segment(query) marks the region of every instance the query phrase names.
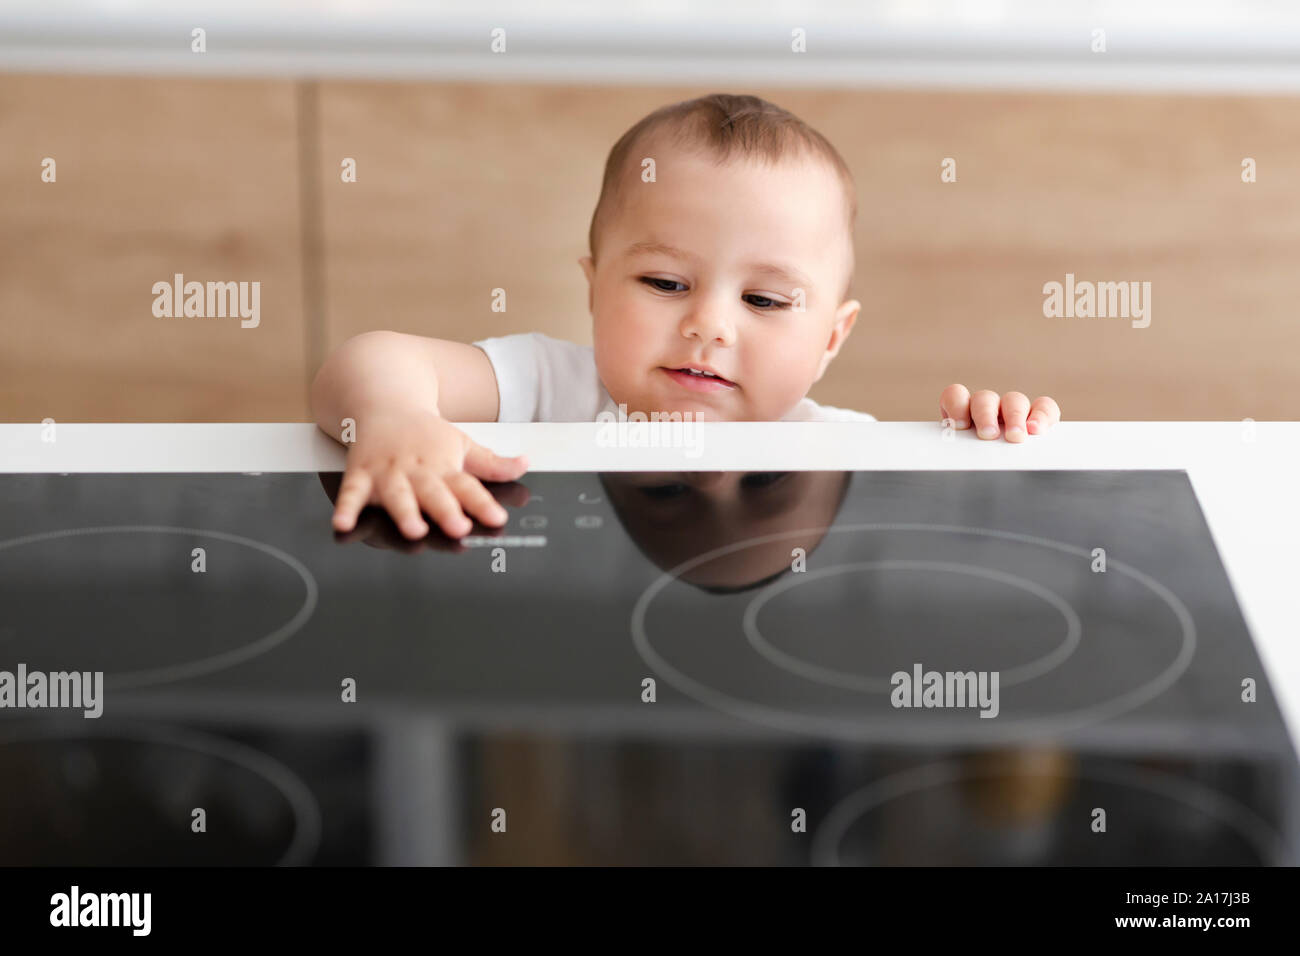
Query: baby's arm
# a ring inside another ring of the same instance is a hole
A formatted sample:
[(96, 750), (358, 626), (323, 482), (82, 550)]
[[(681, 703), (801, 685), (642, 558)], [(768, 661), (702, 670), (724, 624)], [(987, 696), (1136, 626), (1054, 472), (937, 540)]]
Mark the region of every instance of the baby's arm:
[(350, 338), (327, 358), (312, 384), (311, 405), (318, 426), (336, 440), (343, 441), (343, 419), (355, 421), (355, 440), (350, 447), (332, 523), (338, 531), (349, 532), (367, 503), (384, 506), (407, 538), (422, 538), (429, 530), (421, 515), (422, 509), (452, 538), (462, 537), (472, 528), (467, 512), (486, 524), (498, 526), (507, 521), (505, 511), (478, 480), (507, 481), (519, 478), (527, 468), (522, 456), (508, 460), (478, 445), (450, 423), (454, 421), (496, 421), (499, 398), (495, 373), (486, 354), (472, 345), (379, 330)]

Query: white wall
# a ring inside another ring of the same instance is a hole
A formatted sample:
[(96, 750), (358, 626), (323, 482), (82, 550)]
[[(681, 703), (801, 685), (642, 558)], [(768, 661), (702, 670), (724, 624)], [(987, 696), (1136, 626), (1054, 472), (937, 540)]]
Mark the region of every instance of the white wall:
[[(149, 0), (4, 0), (0, 5), (0, 71), (367, 76), (640, 83), (775, 83), (803, 86), (999, 87), (1293, 92), (1300, 89), (1300, 4), (1270, 0), (917, 0), (756, 2), (752, 0), (634, 0), (616, 5), (598, 0), (487, 0), (476, 4), (409, 0), (222, 0), (216, 3)], [(489, 34), (494, 26), (507, 29), (506, 54), (489, 53)], [(197, 26), (207, 30), (207, 53), (190, 52), (190, 31)], [(791, 53), (791, 30), (807, 30), (807, 53)], [(1106, 53), (1092, 52), (1093, 29), (1106, 30)]]

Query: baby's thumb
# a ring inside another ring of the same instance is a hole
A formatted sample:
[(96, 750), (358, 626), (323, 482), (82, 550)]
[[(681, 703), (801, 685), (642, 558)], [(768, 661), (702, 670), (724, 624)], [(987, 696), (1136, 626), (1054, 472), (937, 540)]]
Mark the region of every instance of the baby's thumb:
[(503, 457), (472, 441), (465, 460), (465, 471), (481, 479), (491, 481), (510, 481), (519, 478), (527, 469), (527, 459), (522, 455), (511, 458)]

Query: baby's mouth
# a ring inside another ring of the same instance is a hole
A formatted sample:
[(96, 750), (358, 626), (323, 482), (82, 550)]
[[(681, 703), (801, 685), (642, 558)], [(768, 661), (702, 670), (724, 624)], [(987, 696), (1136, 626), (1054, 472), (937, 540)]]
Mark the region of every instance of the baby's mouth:
[(674, 382), (692, 391), (705, 392), (714, 392), (738, 387), (735, 383), (719, 375), (690, 367), (678, 368), (660, 367)]

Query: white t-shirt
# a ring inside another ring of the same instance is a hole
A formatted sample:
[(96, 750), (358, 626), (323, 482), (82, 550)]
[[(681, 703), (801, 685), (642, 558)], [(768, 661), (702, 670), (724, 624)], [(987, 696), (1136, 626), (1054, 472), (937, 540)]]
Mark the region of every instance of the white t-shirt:
[[(498, 422), (556, 422), (597, 421), (601, 412), (617, 415), (618, 409), (599, 378), (592, 348), (536, 333), (527, 333), (485, 339), (471, 343), (486, 353), (494, 368), (500, 396)], [(875, 421), (874, 416), (853, 410), (820, 405), (805, 397), (781, 421)]]

